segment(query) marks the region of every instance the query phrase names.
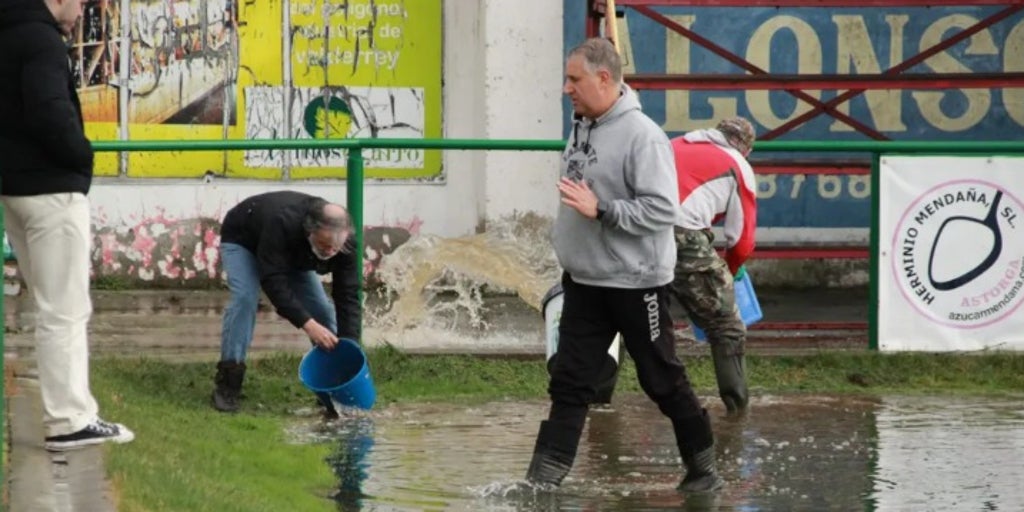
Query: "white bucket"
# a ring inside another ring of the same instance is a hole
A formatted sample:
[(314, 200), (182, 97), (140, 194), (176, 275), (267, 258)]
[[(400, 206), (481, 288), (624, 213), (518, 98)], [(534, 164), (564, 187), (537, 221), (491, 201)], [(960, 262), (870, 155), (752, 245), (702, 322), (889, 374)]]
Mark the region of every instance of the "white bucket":
[[(553, 357), (557, 353), (559, 338), (559, 325), (564, 299), (564, 294), (560, 283), (554, 286), (547, 292), (542, 300), (542, 313), (545, 321), (546, 335), (546, 360), (549, 373), (552, 367)], [(608, 350), (608, 361), (602, 370), (603, 376), (597, 395), (599, 403), (609, 403), (617, 379), (621, 339), (621, 335), (617, 333)]]

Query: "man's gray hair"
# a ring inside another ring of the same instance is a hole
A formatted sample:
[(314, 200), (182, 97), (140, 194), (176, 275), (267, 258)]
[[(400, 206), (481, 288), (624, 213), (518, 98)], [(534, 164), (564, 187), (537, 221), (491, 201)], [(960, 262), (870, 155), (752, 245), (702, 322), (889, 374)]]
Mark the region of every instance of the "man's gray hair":
[(568, 57), (581, 56), (585, 62), (585, 66), (589, 72), (595, 73), (600, 69), (606, 69), (610, 74), (613, 81), (617, 83), (622, 80), (622, 64), (621, 59), (611, 42), (604, 38), (596, 37), (588, 39), (578, 46), (574, 48), (569, 52)]
[(311, 204), (303, 221), (303, 227), (308, 234), (323, 230), (340, 231), (352, 231), (352, 224), (350, 216), (345, 209), (342, 208), (342, 213), (337, 215), (327, 213), (326, 208), (329, 203), (325, 199), (317, 198)]
[(741, 153), (746, 154), (751, 150), (755, 137), (755, 131), (753, 125), (745, 118), (738, 116), (724, 119), (717, 124), (716, 129), (722, 133), (731, 146)]

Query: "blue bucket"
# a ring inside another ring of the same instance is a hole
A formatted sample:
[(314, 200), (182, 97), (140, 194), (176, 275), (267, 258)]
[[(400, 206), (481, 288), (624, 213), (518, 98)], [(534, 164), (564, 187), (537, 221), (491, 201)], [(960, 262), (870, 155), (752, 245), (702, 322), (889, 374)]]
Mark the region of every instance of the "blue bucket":
[[(748, 272), (741, 279), (734, 282), (735, 297), (736, 303), (740, 313), (741, 318), (746, 326), (751, 325), (759, 321), (763, 318), (763, 314)], [(705, 333), (701, 329), (691, 322), (691, 326), (693, 330), (695, 338), (698, 342), (705, 342), (707, 338)]]
[(326, 351), (315, 346), (302, 359), (299, 366), (299, 378), (306, 387), (317, 393), (327, 393), (337, 403), (346, 406), (370, 409), (375, 404), (376, 393), (366, 356), (359, 344), (352, 340), (341, 338), (334, 350)]

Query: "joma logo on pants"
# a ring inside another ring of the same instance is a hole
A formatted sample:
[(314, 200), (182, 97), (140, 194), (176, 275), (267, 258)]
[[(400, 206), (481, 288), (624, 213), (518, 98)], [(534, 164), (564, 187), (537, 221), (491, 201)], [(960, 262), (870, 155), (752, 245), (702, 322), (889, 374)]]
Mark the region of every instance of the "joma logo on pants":
[(644, 294), (643, 300), (646, 304), (648, 315), (650, 337), (650, 341), (654, 342), (660, 335), (660, 308), (658, 302), (658, 296), (656, 293)]

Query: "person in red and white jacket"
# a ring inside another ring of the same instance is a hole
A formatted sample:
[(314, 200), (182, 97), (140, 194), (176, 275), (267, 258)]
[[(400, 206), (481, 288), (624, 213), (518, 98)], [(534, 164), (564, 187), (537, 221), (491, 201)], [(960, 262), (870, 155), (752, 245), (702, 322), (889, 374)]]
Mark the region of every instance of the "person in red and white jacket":
[[(697, 130), (672, 140), (677, 172), (680, 202), (675, 229), (677, 256), (672, 292), (687, 313), (692, 323), (704, 330), (711, 346), (719, 392), (729, 412), (744, 410), (749, 400), (745, 376), (744, 348), (746, 329), (735, 302), (734, 281), (742, 278), (745, 273), (744, 264), (754, 250), (756, 223), (756, 179), (746, 156), (750, 153), (755, 136), (754, 129), (749, 121), (740, 116), (721, 120), (714, 129)], [(713, 245), (712, 225), (724, 219), (725, 258), (720, 257)]]

